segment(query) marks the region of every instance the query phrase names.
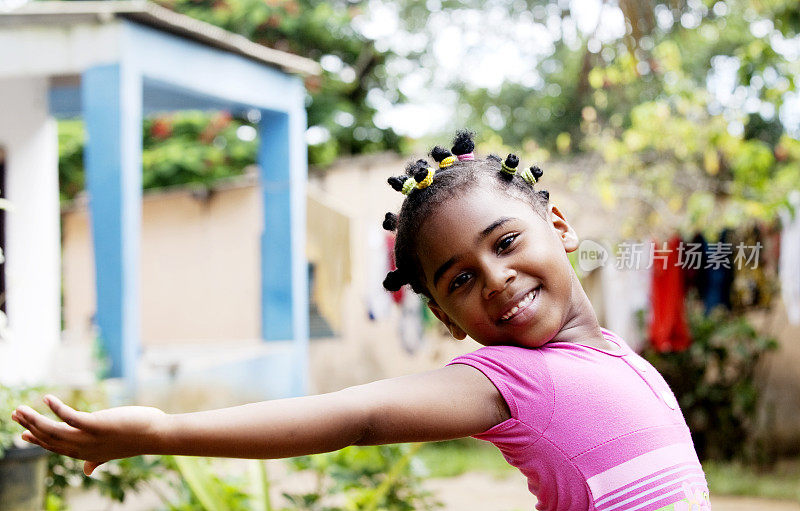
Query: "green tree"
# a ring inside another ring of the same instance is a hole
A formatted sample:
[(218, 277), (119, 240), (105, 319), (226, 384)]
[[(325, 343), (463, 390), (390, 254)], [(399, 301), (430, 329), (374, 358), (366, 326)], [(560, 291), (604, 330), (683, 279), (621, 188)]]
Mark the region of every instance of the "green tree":
[[(306, 77), (308, 123), (316, 137), (308, 147), (309, 163), (324, 165), (343, 155), (386, 150), (402, 150), (403, 139), (389, 127), (375, 125), (376, 109), (367, 98), (371, 90), (386, 89), (391, 76), (386, 67), (389, 52), (377, 50), (374, 43), (354, 28), (353, 20), (364, 10), (361, 2), (315, 2), (308, 0), (165, 0), (160, 3), (173, 10), (216, 25), (273, 48), (310, 58), (323, 63), (322, 75)], [(143, 187), (150, 188), (192, 183), (208, 187), (217, 179), (240, 174), (246, 166), (255, 162), (258, 142), (250, 137), (240, 138), (237, 130), (243, 126), (254, 127), (245, 117), (232, 117), (227, 113), (182, 112), (145, 118), (143, 141)], [(71, 199), (84, 188), (82, 155), (85, 136), (82, 121), (61, 121), (59, 126), (61, 195), (63, 200)]]
[[(410, 0), (403, 7), (407, 30), (422, 30), (430, 34), (429, 51), (439, 43), (436, 35), (444, 22), (464, 32), (479, 32), (482, 37), (461, 39), (469, 48), (464, 66), (494, 37), (511, 41), (516, 49), (514, 67), (499, 87), (478, 87), (457, 75), (452, 83), (460, 98), (454, 123), (498, 135), (504, 144), (529, 152), (539, 146), (567, 157), (586, 150), (600, 154), (605, 162), (594, 175), (606, 205), (613, 206), (621, 199), (633, 199), (643, 213), (629, 216), (624, 234), (644, 233), (656, 226), (670, 229), (703, 227), (712, 230), (741, 223), (744, 218), (772, 219), (790, 188), (800, 186), (797, 119), (786, 127), (779, 116), (785, 102), (796, 95), (795, 77), (800, 75), (798, 29), (800, 25), (800, 4), (789, 0), (702, 0), (605, 3), (594, 28), (570, 8), (583, 4), (566, 2), (498, 0), (489, 7), (476, 0), (458, 2)], [(614, 36), (606, 26), (617, 12), (625, 28)], [(550, 34), (553, 44), (531, 44), (530, 32)], [(424, 7), (439, 11), (427, 17), (420, 15)], [(475, 26), (476, 12), (485, 24)]]
[(321, 2), (309, 0), (161, 0), (162, 5), (179, 12), (216, 25), (272, 48), (297, 54), (321, 62), (323, 69), (321, 77), (310, 77), (305, 81), (309, 95), (307, 104), (308, 124), (320, 134), (320, 143), (309, 146), (310, 163), (329, 163), (338, 156), (383, 150), (400, 150), (402, 139), (389, 127), (375, 125), (376, 110), (367, 97), (371, 89), (386, 89), (388, 52), (377, 50), (374, 43), (354, 28), (353, 19), (363, 13), (365, 2), (340, 0)]

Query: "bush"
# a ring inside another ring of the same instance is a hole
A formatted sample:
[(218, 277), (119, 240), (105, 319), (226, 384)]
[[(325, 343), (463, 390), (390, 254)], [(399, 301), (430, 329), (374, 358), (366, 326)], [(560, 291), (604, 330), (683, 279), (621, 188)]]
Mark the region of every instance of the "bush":
[(748, 461), (766, 461), (755, 437), (755, 417), (758, 394), (755, 372), (759, 361), (766, 352), (777, 348), (777, 341), (759, 334), (743, 317), (734, 316), (730, 311), (719, 308), (706, 315), (700, 303), (687, 299), (688, 316), (692, 343), (687, 351), (659, 353), (650, 348), (643, 354), (664, 377), (677, 397), (691, 431), (696, 450), (701, 459), (725, 460), (739, 458)]

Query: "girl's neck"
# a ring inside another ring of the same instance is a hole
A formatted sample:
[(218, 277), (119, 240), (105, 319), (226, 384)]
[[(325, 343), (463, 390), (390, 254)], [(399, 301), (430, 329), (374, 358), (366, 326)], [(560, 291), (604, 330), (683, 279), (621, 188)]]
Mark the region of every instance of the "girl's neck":
[(549, 342), (567, 342), (583, 344), (606, 350), (613, 351), (617, 349), (616, 345), (606, 340), (603, 334), (594, 310), (576, 275), (572, 274), (572, 291), (573, 301), (565, 323), (556, 335)]

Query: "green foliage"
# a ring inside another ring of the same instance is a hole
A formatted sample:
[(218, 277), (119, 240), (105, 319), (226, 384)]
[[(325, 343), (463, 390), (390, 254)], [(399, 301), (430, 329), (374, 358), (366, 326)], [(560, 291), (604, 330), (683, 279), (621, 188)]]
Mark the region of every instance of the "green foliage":
[(294, 458), (290, 460), (296, 470), (310, 470), (317, 476), (317, 490), (301, 494), (283, 494), (296, 508), (318, 511), (331, 511), (338, 508), (330, 506), (330, 497), (343, 495), (346, 500), (345, 509), (366, 511), (378, 509), (396, 511), (423, 509), (434, 509), (440, 505), (432, 499), (431, 494), (420, 487), (424, 468), (413, 458), (422, 444), (395, 444), (391, 445), (360, 447), (352, 446), (330, 453)]
[(11, 414), (16, 408), (22, 404), (30, 404), (39, 402), (39, 398), (43, 392), (42, 387), (13, 387), (0, 385), (0, 458), (2, 458), (6, 449), (11, 448), (17, 442), (24, 429), (11, 419)]
[[(362, 3), (349, 1), (317, 2), (305, 0), (162, 0), (162, 5), (176, 11), (216, 25), (270, 47), (329, 63), (321, 76), (306, 78), (307, 97), (306, 104), (308, 124), (328, 137), (308, 147), (308, 162), (313, 165), (329, 164), (339, 156), (387, 150), (403, 150), (403, 140), (389, 127), (375, 125), (376, 109), (366, 97), (371, 90), (387, 90), (391, 75), (386, 67), (389, 52), (376, 50), (374, 43), (353, 27), (353, 19), (363, 12)], [(240, 174), (246, 166), (255, 162), (258, 141), (242, 141), (235, 135), (238, 128), (249, 123), (243, 119), (232, 118), (226, 113), (211, 114), (196, 112), (186, 112), (146, 118), (144, 122), (143, 157), (143, 188), (150, 189), (175, 185), (194, 184), (207, 189), (216, 180)], [(82, 121), (59, 121), (59, 164), (61, 200), (71, 199), (84, 188), (82, 156), (85, 139)], [(398, 95), (393, 101), (398, 102), (403, 98)]]
[[(242, 174), (246, 167), (255, 163), (258, 140), (242, 140), (236, 133), (242, 127), (254, 129), (251, 123), (243, 119), (232, 118), (227, 112), (207, 113), (196, 111), (173, 113), (145, 119), (143, 127), (142, 182), (143, 189), (155, 189), (178, 185), (192, 185), (208, 190), (217, 180)], [(59, 165), (61, 200), (70, 200), (84, 188), (83, 147), (85, 136), (83, 122), (78, 120), (59, 121)]]
[(143, 152), (142, 156), (143, 172), (143, 189), (160, 188), (178, 184), (193, 184), (208, 188), (219, 179), (240, 174), (246, 166), (255, 163), (257, 140), (241, 140), (236, 133), (242, 126), (253, 127), (242, 119), (235, 119), (225, 112), (210, 114), (195, 111), (152, 118), (144, 120)]
[(759, 393), (754, 374), (759, 361), (765, 353), (777, 348), (776, 341), (757, 332), (744, 317), (736, 316), (720, 308), (707, 315), (698, 301), (688, 299), (690, 335), (693, 340), (689, 349), (681, 352), (659, 353), (651, 349), (643, 354), (664, 377), (677, 397), (692, 434), (695, 447), (701, 459), (710, 460), (745, 459), (753, 462), (758, 453), (763, 453), (754, 434), (756, 407)]
[(253, 509), (250, 505), (250, 496), (242, 486), (231, 481), (227, 481), (215, 474), (211, 467), (211, 460), (206, 458), (196, 458), (169, 456), (165, 458), (169, 468), (178, 472), (181, 477), (180, 489), (183, 496), (179, 501), (169, 503), (169, 511), (192, 511), (196, 510), (215, 511), (248, 511)]
[(800, 460), (782, 460), (768, 469), (760, 469), (737, 462), (705, 461), (703, 467), (708, 485), (712, 495), (732, 495), (758, 497), (768, 499), (791, 500), (800, 503), (800, 487), (797, 482), (800, 478)]
[(716, 231), (755, 219), (769, 221), (775, 217), (779, 208), (785, 206), (787, 190), (800, 187), (800, 160), (797, 156), (799, 142), (783, 134), (774, 148), (759, 139), (747, 139), (729, 132), (727, 122), (722, 115), (709, 115), (707, 107), (708, 97), (704, 92), (640, 104), (631, 111), (631, 125), (618, 136), (612, 130), (605, 130), (593, 139), (593, 145), (603, 156), (606, 163), (595, 176), (599, 183), (607, 183), (613, 191), (608, 194), (606, 206), (613, 209), (619, 199), (633, 199), (642, 212), (624, 219), (620, 230), (623, 236), (643, 235), (655, 228)]
[(489, 473), (497, 477), (503, 477), (513, 473), (517, 470), (504, 459), (500, 451), (494, 446), (487, 442), (469, 438), (463, 438), (454, 440), (424, 444), (419, 453), (419, 457), (427, 468), (429, 478), (454, 477), (467, 472), (479, 471)]
[[(633, 123), (632, 114), (639, 105), (658, 102), (674, 103), (681, 98), (692, 101), (716, 86), (710, 85), (722, 64), (733, 65), (737, 79), (732, 85), (738, 98), (730, 106), (707, 102), (701, 105), (709, 118), (723, 110), (727, 120), (743, 122), (746, 140), (760, 138), (772, 148), (785, 130), (776, 116), (788, 93), (794, 90), (799, 65), (788, 50), (776, 51), (796, 43), (780, 38), (794, 35), (800, 19), (800, 3), (788, 1), (725, 0), (709, 2), (619, 2), (627, 27), (624, 37), (617, 39), (599, 36), (608, 18), (601, 15), (594, 33), (589, 26), (575, 33), (576, 18), (568, 2), (497, 0), (490, 9), (478, 1), (441, 2), (441, 13), (426, 18), (427, 1), (407, 0), (400, 7), (410, 31), (426, 29), (430, 33), (429, 53), (436, 42), (441, 20), (486, 39), (481, 27), (469, 25), (473, 13), (509, 27), (524, 19), (526, 28), (559, 34), (550, 48), (530, 44), (521, 36), (508, 34), (520, 57), (519, 68), (529, 70), (505, 81), (499, 88), (480, 88), (455, 80), (460, 97), (456, 125), (467, 124), (483, 132), (497, 132), (505, 143), (521, 148), (536, 144), (564, 153), (596, 149), (608, 139), (618, 137)], [(761, 109), (748, 106), (749, 115), (743, 115), (743, 95), (768, 105)], [(685, 118), (702, 129), (702, 119)], [(595, 144), (600, 133), (608, 134)]]
[(59, 184), (61, 201), (72, 199), (85, 188), (83, 161), (83, 149), (85, 142), (85, 136), (84, 123), (79, 120), (59, 120), (58, 125), (59, 157)]
[(385, 90), (390, 74), (386, 67), (389, 52), (377, 50), (372, 42), (353, 27), (353, 20), (364, 10), (364, 2), (341, 0), (318, 2), (310, 0), (161, 0), (164, 6), (242, 35), (258, 43), (283, 51), (287, 51), (319, 61), (324, 58), (330, 63), (319, 77), (311, 77), (306, 80), (309, 97), (307, 103), (308, 124), (326, 130), (331, 136), (318, 147), (312, 146), (309, 151), (310, 163), (328, 163), (338, 156), (382, 150), (400, 149), (401, 140), (391, 128), (376, 125), (374, 121), (376, 110), (366, 98), (371, 89)]
[(47, 488), (48, 510), (67, 510), (65, 491), (71, 487), (79, 487), (85, 490), (95, 491), (110, 500), (122, 503), (130, 492), (140, 492), (148, 482), (163, 477), (166, 472), (161, 458), (156, 456), (140, 456), (110, 461), (92, 477), (86, 477), (83, 473), (83, 461), (78, 460), (52, 452), (48, 459), (48, 475), (46, 480)]

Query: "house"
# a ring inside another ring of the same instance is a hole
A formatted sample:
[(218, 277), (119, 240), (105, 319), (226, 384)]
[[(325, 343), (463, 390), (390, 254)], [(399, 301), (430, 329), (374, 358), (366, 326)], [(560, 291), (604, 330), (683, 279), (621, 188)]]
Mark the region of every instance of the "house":
[[(248, 248), (256, 253), (259, 354), (242, 363), (248, 371), (262, 375), (261, 385), (272, 396), (298, 395), (306, 392), (308, 327), (305, 252), (305, 190), (307, 174), (303, 77), (319, 73), (316, 62), (254, 44), (242, 37), (143, 1), (31, 2), (0, 16), (0, 129), (2, 192), (15, 208), (5, 215), (2, 242), (6, 258), (0, 282), (11, 334), (0, 343), (0, 379), (4, 383), (47, 383), (54, 372), (67, 370), (59, 353), (61, 329), (61, 293), (57, 138), (55, 118), (82, 115), (88, 135), (85, 160), (95, 281), (97, 334), (110, 361), (109, 375), (120, 380), (123, 397), (132, 398), (136, 393), (141, 351), (142, 281), (141, 118), (149, 113), (186, 109), (256, 111), (260, 117), (259, 200), (262, 205), (257, 245)], [(225, 371), (234, 375), (243, 373), (233, 365)]]

